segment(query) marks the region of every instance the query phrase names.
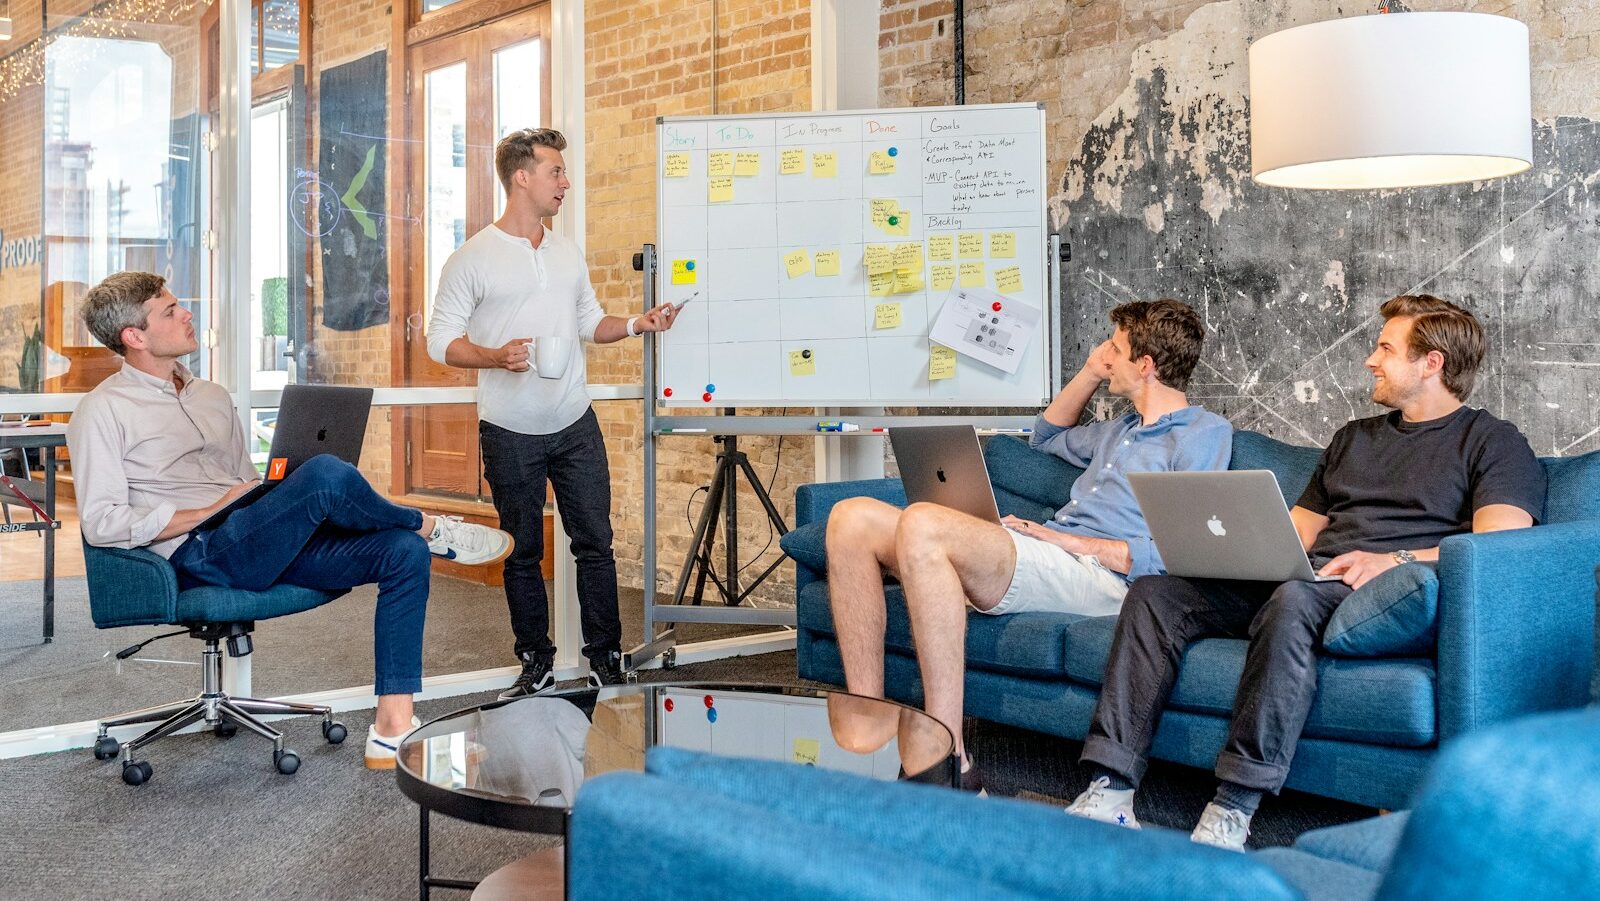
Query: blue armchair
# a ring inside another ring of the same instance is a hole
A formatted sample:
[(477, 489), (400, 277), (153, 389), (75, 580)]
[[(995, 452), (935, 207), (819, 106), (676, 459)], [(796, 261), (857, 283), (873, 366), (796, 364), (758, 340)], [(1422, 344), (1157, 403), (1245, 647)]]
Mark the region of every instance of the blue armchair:
[[(342, 595), (280, 584), (261, 592), (205, 586), (180, 591), (174, 569), (167, 560), (147, 550), (96, 547), (83, 544), (91, 614), (96, 628), (166, 624), (183, 626), (191, 637), (204, 641), (201, 691), (196, 697), (100, 720), (94, 754), (99, 761), (121, 756), (123, 781), (138, 786), (152, 778), (152, 766), (137, 756), (139, 750), (157, 740), (203, 720), (219, 737), (230, 737), (241, 726), (272, 741), (274, 766), (284, 775), (296, 772), (301, 761), (296, 753), (284, 745), (283, 735), (260, 719), (259, 715), (298, 714), (321, 716), (323, 738), (336, 745), (347, 737), (347, 727), (333, 719), (331, 707), (228, 696), (222, 689), (220, 645), (225, 639), (229, 656), (242, 657), (252, 652), (251, 634), (256, 620), (278, 617), (318, 607)], [(157, 723), (140, 736), (122, 743), (107, 733), (111, 728), (144, 723)], [(117, 656), (131, 656), (139, 645)]]
[(1120, 901), (1170, 901), (1208, 897), (1329, 901), (1600, 897), (1600, 712), (1589, 710), (1523, 719), (1452, 741), (1438, 758), (1413, 810), (1304, 834), (1293, 847), (1240, 854), (1193, 844), (1185, 833), (1155, 828), (1135, 831), (1079, 819), (1038, 803), (983, 798), (923, 785), (887, 782), (782, 763), (724, 758), (669, 748), (650, 749), (645, 773), (607, 773), (582, 787), (570, 822), (568, 855), (572, 901), (651, 898), (849, 899), (892, 898), (1116, 899)]

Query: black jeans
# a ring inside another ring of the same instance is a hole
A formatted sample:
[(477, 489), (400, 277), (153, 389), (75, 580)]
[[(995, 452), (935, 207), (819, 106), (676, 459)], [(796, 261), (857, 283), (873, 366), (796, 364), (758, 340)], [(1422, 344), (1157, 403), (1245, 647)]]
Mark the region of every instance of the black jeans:
[(549, 635), (548, 601), (540, 566), (543, 556), (543, 515), (547, 477), (552, 486), (576, 561), (577, 585), (586, 657), (620, 650), (621, 630), (618, 612), (618, 585), (612, 545), (610, 477), (603, 437), (592, 407), (580, 419), (563, 430), (547, 435), (526, 435), (480, 420), (479, 429), (484, 468), (502, 528), (512, 534), (516, 546), (504, 564), (504, 584), (518, 657), (553, 657), (556, 649)]
[(1249, 637), (1250, 643), (1234, 704), (1228, 736), (1214, 771), (1220, 779), (1275, 794), (1283, 785), (1317, 688), (1316, 652), (1323, 631), (1335, 608), (1353, 589), (1341, 582), (1254, 582), (1151, 576), (1138, 579), (1128, 591), (1116, 628), (1100, 694), (1081, 759), (1120, 774), (1137, 784), (1145, 772), (1150, 745), (1178, 674), (1184, 652), (1191, 643), (1205, 637)]

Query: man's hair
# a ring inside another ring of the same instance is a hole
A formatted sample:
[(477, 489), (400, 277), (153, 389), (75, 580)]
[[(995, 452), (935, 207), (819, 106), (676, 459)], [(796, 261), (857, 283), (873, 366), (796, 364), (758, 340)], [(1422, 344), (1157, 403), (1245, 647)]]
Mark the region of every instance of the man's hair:
[(144, 304), (160, 293), (165, 285), (165, 279), (161, 276), (145, 272), (124, 271), (109, 276), (87, 292), (80, 305), (80, 316), (96, 339), (119, 355), (125, 355), (126, 349), (121, 337), (123, 330), (129, 327), (144, 329), (148, 327), (148, 314)]
[(1205, 333), (1201, 318), (1189, 305), (1173, 299), (1161, 299), (1153, 301), (1134, 301), (1117, 306), (1109, 312), (1113, 323), (1127, 332), (1130, 345), (1130, 361), (1146, 355), (1151, 357), (1156, 368), (1158, 382), (1177, 390), (1185, 390), (1200, 356)]
[(498, 176), (506, 190), (510, 190), (512, 177), (516, 171), (525, 167), (536, 158), (535, 148), (541, 146), (548, 147), (558, 152), (566, 150), (567, 140), (559, 130), (545, 128), (532, 129), (519, 129), (508, 134), (497, 143), (495, 151), (495, 164)]
[(1473, 389), (1477, 371), (1487, 351), (1486, 334), (1481, 324), (1470, 311), (1431, 294), (1395, 296), (1379, 307), (1385, 321), (1398, 317), (1413, 317), (1412, 327), (1408, 339), (1408, 355), (1413, 361), (1432, 351), (1439, 351), (1444, 358), (1441, 380), (1446, 389), (1460, 401), (1466, 401)]

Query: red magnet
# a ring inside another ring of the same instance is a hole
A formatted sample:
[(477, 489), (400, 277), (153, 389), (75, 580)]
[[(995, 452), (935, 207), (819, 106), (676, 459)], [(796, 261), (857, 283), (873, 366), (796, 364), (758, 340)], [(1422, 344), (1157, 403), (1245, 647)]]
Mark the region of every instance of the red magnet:
[(704, 704), (708, 709), (714, 707), (714, 698), (710, 695), (706, 695), (704, 698)]
[(665, 388), (663, 392), (664, 396), (670, 398), (673, 393), (672, 389), (670, 388)]
[(667, 712), (672, 712), (674, 708), (674, 702), (670, 697), (664, 701), (664, 707)]
[(1002, 308), (1002, 304), (997, 301), (992, 304), (992, 309), (998, 313)]
[(702, 400), (708, 403), (712, 400), (712, 396), (710, 392), (706, 392), (702, 394)]

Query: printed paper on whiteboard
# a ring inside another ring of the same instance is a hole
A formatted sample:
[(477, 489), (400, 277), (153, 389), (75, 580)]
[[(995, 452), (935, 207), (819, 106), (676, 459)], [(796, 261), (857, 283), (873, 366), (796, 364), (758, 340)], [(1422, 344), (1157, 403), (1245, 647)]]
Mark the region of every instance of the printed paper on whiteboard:
[(988, 288), (955, 288), (949, 294), (929, 335), (931, 341), (947, 346), (966, 356), (995, 367), (1009, 374), (1014, 374), (1039, 325), (1041, 315), (1038, 308)]

